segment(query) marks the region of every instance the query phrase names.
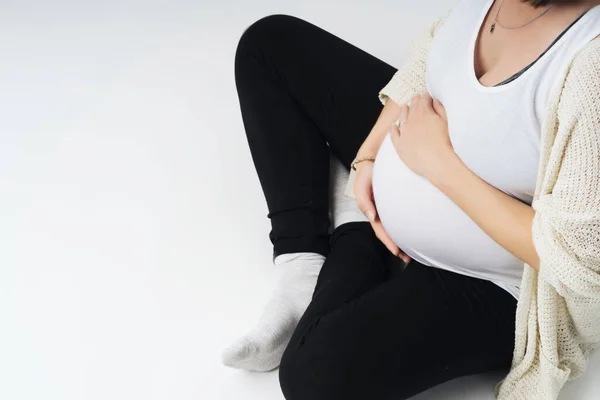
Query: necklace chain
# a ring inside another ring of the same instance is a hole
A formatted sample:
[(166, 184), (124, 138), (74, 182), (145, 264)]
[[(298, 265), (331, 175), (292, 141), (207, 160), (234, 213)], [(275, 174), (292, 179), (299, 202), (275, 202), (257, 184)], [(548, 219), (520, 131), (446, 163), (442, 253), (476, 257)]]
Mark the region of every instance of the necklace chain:
[(503, 25), (498, 19), (499, 14), (504, 0), (500, 0), (500, 3), (495, 15), (494, 18), (493, 22), (490, 28), (490, 33), (493, 33), (495, 29), (496, 24), (500, 25), (502, 28), (509, 29), (515, 29), (523, 27), (528, 25), (539, 18), (545, 14), (552, 8), (553, 4), (550, 5), (539, 14), (527, 22), (521, 25), (510, 27)]

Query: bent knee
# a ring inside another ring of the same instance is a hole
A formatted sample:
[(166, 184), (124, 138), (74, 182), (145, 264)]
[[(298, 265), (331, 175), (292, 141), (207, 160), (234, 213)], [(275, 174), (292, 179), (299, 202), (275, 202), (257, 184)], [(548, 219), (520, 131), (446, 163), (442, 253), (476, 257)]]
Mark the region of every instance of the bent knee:
[(235, 58), (237, 66), (241, 59), (240, 55), (252, 53), (258, 51), (263, 52), (267, 52), (278, 44), (284, 45), (289, 41), (283, 40), (276, 40), (289, 36), (288, 33), (295, 31), (307, 22), (297, 17), (284, 14), (273, 14), (261, 18), (249, 25), (243, 32), (238, 41)]
[(241, 45), (252, 43), (256, 44), (264, 41), (279, 37), (277, 35), (293, 28), (299, 22), (305, 22), (305, 21), (297, 17), (285, 14), (272, 14), (258, 19), (247, 27), (243, 32), (238, 43)]

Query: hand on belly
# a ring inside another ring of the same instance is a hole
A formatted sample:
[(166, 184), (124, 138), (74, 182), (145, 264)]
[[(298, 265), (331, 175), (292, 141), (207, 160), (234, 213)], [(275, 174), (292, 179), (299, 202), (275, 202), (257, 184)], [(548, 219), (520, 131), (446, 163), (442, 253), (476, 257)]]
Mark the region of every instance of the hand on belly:
[[(382, 224), (392, 240), (408, 255), (418, 261), (429, 265), (437, 263), (463, 268), (468, 267), (470, 262), (477, 263), (493, 264), (505, 262), (513, 262), (515, 258), (486, 234), (454, 203), (425, 178), (414, 173), (399, 158), (388, 134), (382, 143), (373, 166), (373, 195)], [(490, 263), (491, 256), (496, 258)]]

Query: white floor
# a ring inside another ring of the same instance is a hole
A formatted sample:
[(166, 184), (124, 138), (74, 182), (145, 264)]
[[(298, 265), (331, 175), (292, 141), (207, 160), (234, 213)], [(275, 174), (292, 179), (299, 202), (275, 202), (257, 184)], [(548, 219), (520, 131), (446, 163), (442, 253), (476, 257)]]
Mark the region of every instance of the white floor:
[[(233, 55), (243, 29), (262, 16), (282, 12), (301, 17), (323, 27), (396, 66), (406, 57), (410, 40), (426, 22), (440, 13), (450, 0), (430, 0), (418, 3), (406, 0), (349, 1), (204, 0), (2, 1), (0, 8), (0, 252), (0, 398), (8, 400), (96, 400), (281, 399), (276, 373), (254, 374), (231, 370), (220, 365), (220, 350), (252, 325), (273, 283), (267, 210), (244, 135), (233, 79)], [(421, 395), (417, 399), (491, 399), (490, 389), (501, 376), (494, 374), (455, 380)], [(564, 390), (564, 399), (594, 399), (600, 397), (600, 386), (592, 377), (600, 368), (598, 361), (586, 378)]]

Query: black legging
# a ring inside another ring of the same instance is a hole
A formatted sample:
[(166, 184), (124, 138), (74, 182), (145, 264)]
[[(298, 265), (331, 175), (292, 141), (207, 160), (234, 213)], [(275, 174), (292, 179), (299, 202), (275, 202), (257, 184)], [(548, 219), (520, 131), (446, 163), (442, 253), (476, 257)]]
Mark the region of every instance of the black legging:
[(256, 21), (242, 35), (236, 52), (235, 76), (245, 128), (254, 163), (267, 201), (272, 227), (270, 238), (274, 247), (273, 255), (304, 251), (318, 252), (327, 256), (310, 305), (302, 317), (283, 356), (279, 372), (281, 388), (287, 400), (401, 400), (456, 377), (509, 367), (512, 359), (516, 301), (508, 292), (490, 282), (423, 265), (413, 259), (404, 269), (402, 260), (393, 256), (377, 238), (368, 222), (352, 222), (341, 225), (329, 235), (328, 196), (330, 150), (348, 167), (383, 108), (376, 93), (390, 80), (396, 69), (313, 24), (292, 16), (272, 15)]

